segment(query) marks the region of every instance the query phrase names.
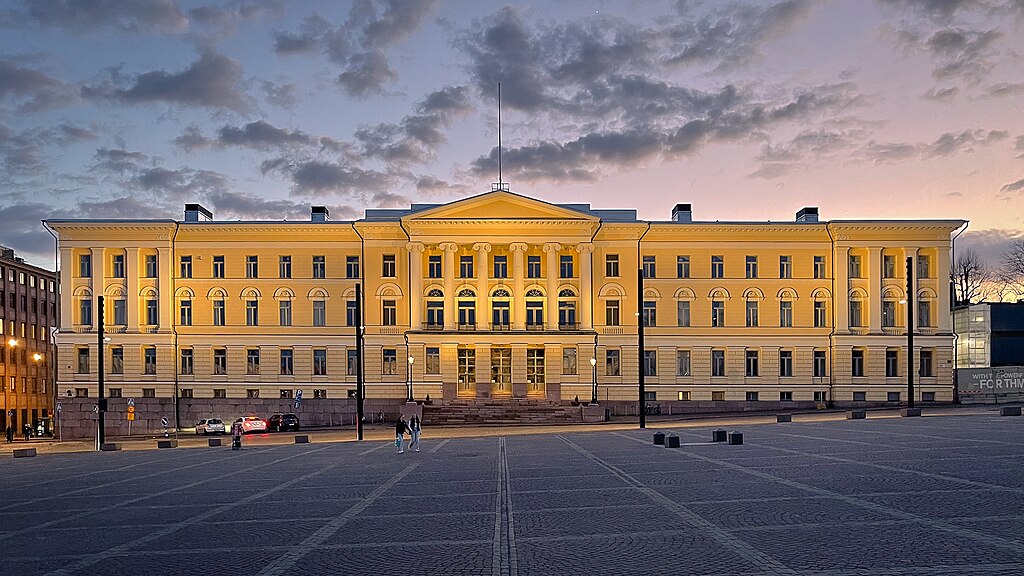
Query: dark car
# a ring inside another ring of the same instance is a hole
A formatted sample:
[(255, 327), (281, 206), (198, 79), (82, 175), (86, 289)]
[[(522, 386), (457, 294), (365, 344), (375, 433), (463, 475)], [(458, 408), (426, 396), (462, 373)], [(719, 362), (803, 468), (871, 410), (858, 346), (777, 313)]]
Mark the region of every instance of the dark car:
[(298, 417), (294, 414), (279, 414), (274, 414), (268, 419), (267, 430), (271, 432), (285, 431), (290, 430), (295, 431), (299, 431), (300, 427)]

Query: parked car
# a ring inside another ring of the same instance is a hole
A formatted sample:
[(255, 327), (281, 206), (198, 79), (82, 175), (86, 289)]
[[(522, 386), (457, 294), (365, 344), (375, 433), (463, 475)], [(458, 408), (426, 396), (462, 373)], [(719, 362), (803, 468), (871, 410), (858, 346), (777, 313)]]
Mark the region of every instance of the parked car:
[(208, 419), (201, 419), (196, 425), (195, 429), (197, 435), (201, 434), (205, 435), (214, 434), (226, 434), (226, 429), (222, 420), (215, 418), (210, 418)]
[(236, 423), (241, 423), (243, 433), (260, 432), (267, 432), (267, 422), (260, 418), (255, 416), (244, 416), (235, 420)]
[(292, 413), (284, 414), (277, 413), (272, 415), (268, 421), (268, 431), (273, 432), (286, 431), (288, 430), (299, 431), (300, 428), (298, 416)]

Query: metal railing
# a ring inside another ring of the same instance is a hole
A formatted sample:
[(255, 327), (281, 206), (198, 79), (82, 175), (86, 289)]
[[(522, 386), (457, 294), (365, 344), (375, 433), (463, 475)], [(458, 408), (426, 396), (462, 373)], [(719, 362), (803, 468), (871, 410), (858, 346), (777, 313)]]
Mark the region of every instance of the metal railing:
[(444, 327), (443, 323), (422, 323), (421, 328), (428, 331), (443, 331)]
[(902, 336), (906, 334), (906, 329), (903, 327), (882, 327), (882, 331), (884, 335), (891, 336)]
[(580, 329), (580, 323), (576, 322), (560, 322), (558, 326), (558, 331), (576, 331)]
[(508, 323), (493, 323), (489, 325), (491, 331), (510, 331), (512, 326)]
[(545, 325), (542, 323), (527, 323), (525, 327), (527, 331), (542, 331), (545, 329)]
[(459, 323), (457, 326), (458, 331), (476, 331), (476, 323)]

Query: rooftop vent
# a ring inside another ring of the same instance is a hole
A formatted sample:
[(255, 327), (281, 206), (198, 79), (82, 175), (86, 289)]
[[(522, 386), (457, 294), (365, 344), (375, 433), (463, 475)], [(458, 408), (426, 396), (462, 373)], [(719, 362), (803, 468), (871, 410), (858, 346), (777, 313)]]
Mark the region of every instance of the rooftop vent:
[(15, 252), (13, 248), (3, 247), (5, 246), (0, 246), (0, 258), (11, 260), (15, 260)]
[(796, 222), (801, 223), (817, 223), (818, 221), (819, 212), (818, 207), (804, 207), (796, 213)]
[(691, 203), (679, 203), (681, 204), (676, 204), (672, 211), (672, 221), (683, 223), (692, 223), (692, 218)]
[(213, 213), (199, 204), (185, 204), (184, 213), (185, 211), (185, 222), (213, 221)]
[(311, 206), (311, 222), (325, 222), (329, 221), (329, 211), (326, 206)]

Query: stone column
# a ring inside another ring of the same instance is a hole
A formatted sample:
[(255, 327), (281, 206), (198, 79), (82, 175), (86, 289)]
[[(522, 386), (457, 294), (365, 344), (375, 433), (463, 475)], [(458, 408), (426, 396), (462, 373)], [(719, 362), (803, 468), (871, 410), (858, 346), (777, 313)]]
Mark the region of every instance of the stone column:
[[(904, 295), (907, 302), (904, 308), (902, 317), (899, 317), (898, 325), (907, 327), (907, 314), (909, 310), (909, 306), (914, 306), (913, 312), (914, 316), (914, 326), (910, 328), (915, 329), (920, 324), (920, 320), (917, 316), (918, 309), (916, 308), (918, 299), (917, 294), (921, 286), (920, 280), (917, 276), (918, 247), (914, 246), (904, 246), (903, 257), (897, 264), (897, 276), (903, 280), (903, 285), (904, 293), (906, 288), (906, 258), (913, 258), (913, 267), (912, 272), (914, 280), (913, 285), (914, 293)], [(896, 308), (900, 308), (899, 303)], [(899, 273), (902, 269), (903, 273)]]
[(525, 330), (525, 268), (524, 270), (525, 253), (529, 248), (526, 243), (512, 243), (509, 248), (513, 255), (513, 289), (514, 293), (513, 304), (514, 308), (512, 321), (514, 330)]
[(868, 299), (869, 327), (870, 333), (881, 333), (881, 315), (882, 290), (881, 247), (869, 247), (869, 257), (867, 265), (867, 277), (869, 281)]
[(423, 289), (422, 256), (425, 249), (423, 244), (419, 242), (409, 242), (406, 246), (410, 263), (409, 280), (410, 324), (411, 329), (416, 330), (421, 327), (421, 318), (423, 311), (422, 296)]
[(552, 242), (543, 244), (543, 250), (546, 256), (546, 290), (547, 294), (546, 303), (546, 320), (545, 325), (548, 330), (558, 330), (558, 277), (559, 269), (558, 254), (561, 249), (561, 244)]
[(454, 330), (456, 325), (455, 310), (455, 254), (458, 249), (458, 245), (451, 242), (438, 244), (438, 248), (444, 252), (443, 275), (444, 297), (444, 330)]
[(844, 246), (837, 246), (833, 252), (833, 272), (835, 280), (835, 292), (832, 296), (832, 304), (835, 315), (835, 329), (837, 333), (844, 334), (849, 332), (849, 248)]
[(950, 303), (950, 261), (949, 250), (941, 246), (936, 252), (936, 262), (935, 273), (937, 288), (936, 292), (937, 296), (937, 301), (934, 306), (937, 320), (937, 329), (939, 333), (946, 334), (952, 332), (952, 319)]
[(477, 254), (477, 260), (476, 315), (476, 319), (478, 326), (487, 327), (489, 322), (486, 306), (488, 299), (488, 255), (491, 250), (491, 244), (487, 243), (477, 243), (473, 245), (473, 249)]
[[(126, 249), (125, 264), (126, 286), (126, 319), (127, 323), (126, 328), (127, 332), (138, 332), (139, 320), (139, 249), (130, 247)], [(197, 310), (193, 310), (194, 315)]]
[(514, 398), (526, 398), (528, 394), (528, 385), (526, 381), (527, 372), (526, 368), (527, 344), (523, 343), (520, 344), (514, 343), (511, 345), (512, 351), (512, 394)]
[[(98, 304), (98, 297), (104, 295), (105, 255), (105, 248), (91, 248), (92, 271), (91, 288), (94, 302), (93, 311), (93, 330), (98, 329), (99, 322), (106, 318), (100, 318)], [(105, 300), (105, 309), (112, 309), (113, 303)]]
[(580, 316), (579, 319), (582, 329), (587, 330), (592, 329), (593, 325), (592, 320), (593, 299), (592, 292), (593, 285), (592, 270), (592, 257), (594, 246), (592, 243), (582, 243), (577, 245), (576, 249), (579, 254), (580, 263), (579, 292), (580, 296), (579, 300), (580, 306), (579, 312)]
[[(74, 282), (74, 267), (78, 264), (74, 260), (73, 249), (61, 246), (60, 251), (61, 272), (60, 277), (60, 313), (59, 324), (61, 332), (71, 332), (74, 319), (78, 313), (77, 302), (73, 300)], [(5, 278), (0, 280), (6, 282)], [(0, 304), (6, 306), (5, 302)]]
[(475, 397), (483, 399), (490, 398), (492, 394), (490, 345), (485, 343), (481, 344), (474, 345), (475, 351), (476, 372), (475, 391)]

